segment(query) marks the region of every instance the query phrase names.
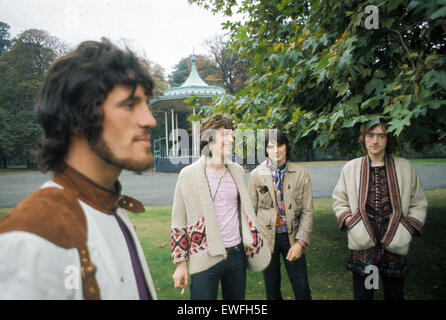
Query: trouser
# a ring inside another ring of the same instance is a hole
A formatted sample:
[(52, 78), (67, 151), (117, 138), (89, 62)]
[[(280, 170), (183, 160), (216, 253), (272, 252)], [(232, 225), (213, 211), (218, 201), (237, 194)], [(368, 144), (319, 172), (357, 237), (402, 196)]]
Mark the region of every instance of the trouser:
[[(384, 292), (384, 300), (403, 300), (403, 296), (404, 278), (396, 277), (388, 277), (380, 275), (382, 281)], [(366, 279), (367, 277), (353, 271), (353, 291), (355, 300), (373, 300), (374, 288), (368, 289), (365, 286)]]
[(266, 290), (267, 300), (283, 300), (280, 288), (281, 286), (280, 258), (282, 254), (288, 276), (291, 283), (296, 300), (311, 300), (311, 296), (309, 286), (307, 274), (305, 254), (303, 253), (301, 257), (293, 262), (289, 262), (286, 257), (291, 246), (288, 237), (288, 233), (276, 233), (274, 251), (271, 257), (271, 261), (268, 267), (263, 271)]
[(242, 243), (239, 245), (227, 250), (227, 258), (209, 269), (199, 273), (191, 275), (191, 285), (190, 289), (191, 295), (191, 300), (216, 300), (218, 295), (218, 287), (221, 280), (222, 296), (223, 300), (245, 300), (246, 284), (246, 273), (247, 263)]

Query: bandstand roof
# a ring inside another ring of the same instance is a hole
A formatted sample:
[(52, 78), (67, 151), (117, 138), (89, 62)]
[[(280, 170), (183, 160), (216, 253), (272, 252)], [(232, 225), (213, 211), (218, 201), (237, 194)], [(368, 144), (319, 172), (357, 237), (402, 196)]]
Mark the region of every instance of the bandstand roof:
[(168, 111), (172, 108), (176, 111), (192, 111), (184, 101), (190, 97), (195, 96), (206, 99), (202, 103), (208, 103), (211, 98), (219, 94), (225, 94), (225, 89), (215, 86), (208, 86), (201, 78), (198, 73), (196, 66), (196, 57), (192, 55), (191, 62), (192, 62), (191, 71), (186, 81), (179, 87), (175, 87), (165, 90), (163, 96), (157, 97), (150, 101), (150, 105), (156, 105), (157, 108)]

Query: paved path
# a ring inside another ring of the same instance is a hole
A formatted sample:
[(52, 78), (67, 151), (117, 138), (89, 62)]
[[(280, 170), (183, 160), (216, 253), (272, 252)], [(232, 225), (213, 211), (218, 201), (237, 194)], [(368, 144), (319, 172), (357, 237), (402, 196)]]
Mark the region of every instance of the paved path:
[[(171, 205), (173, 200), (173, 194), (178, 174), (172, 173), (161, 173), (147, 172), (142, 175), (136, 175), (131, 172), (125, 171), (121, 175), (120, 180), (122, 184), (124, 193), (142, 201), (147, 206), (156, 206)], [(28, 173), (6, 174), (0, 174), (0, 208), (12, 208), (42, 185), (46, 181), (50, 179), (51, 175), (49, 174), (44, 175), (38, 172), (26, 172)], [(307, 164), (303, 165), (308, 169), (312, 181), (313, 195), (316, 198), (326, 198), (331, 197), (331, 193), (339, 177), (343, 164)], [(427, 190), (431, 189), (446, 188), (446, 166), (416, 166), (421, 178), (423, 187)], [(245, 176), (247, 184), (248, 178), (248, 172)]]

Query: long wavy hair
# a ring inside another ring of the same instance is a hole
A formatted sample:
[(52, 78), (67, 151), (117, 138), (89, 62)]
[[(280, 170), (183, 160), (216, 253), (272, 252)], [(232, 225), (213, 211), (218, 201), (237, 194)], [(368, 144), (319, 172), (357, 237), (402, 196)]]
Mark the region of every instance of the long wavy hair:
[(90, 143), (94, 143), (99, 140), (103, 129), (103, 104), (108, 94), (117, 85), (131, 87), (134, 93), (138, 84), (142, 86), (147, 97), (152, 96), (154, 83), (148, 71), (143, 68), (138, 59), (128, 48), (121, 50), (114, 45), (108, 40), (102, 37), (101, 42), (87, 41), (80, 44), (77, 48), (55, 62), (51, 67), (47, 75), (43, 86), (36, 99), (35, 106), (38, 121), (44, 130), (44, 136), (38, 144), (35, 156), (42, 172), (52, 171), (59, 172), (65, 168), (65, 159), (72, 135), (82, 135)]
[(381, 126), (387, 137), (387, 141), (385, 150), (385, 154), (390, 157), (395, 150), (396, 148), (396, 140), (392, 132), (386, 132), (390, 125), (382, 119), (379, 124), (374, 125), (369, 128), (367, 122), (361, 125), (360, 130), (360, 135), (358, 139), (358, 141), (364, 154), (367, 155), (367, 150), (365, 142), (365, 137), (367, 133), (373, 130), (378, 126)]

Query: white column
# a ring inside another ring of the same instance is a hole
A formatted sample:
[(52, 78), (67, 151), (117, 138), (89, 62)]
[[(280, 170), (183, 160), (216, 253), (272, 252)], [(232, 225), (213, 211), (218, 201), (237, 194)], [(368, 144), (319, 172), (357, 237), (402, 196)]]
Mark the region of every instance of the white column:
[(169, 146), (168, 139), (168, 124), (167, 115), (167, 111), (164, 112), (165, 116), (165, 136), (166, 140), (165, 141), (166, 147), (166, 151), (165, 156), (168, 157), (168, 144)]
[[(178, 136), (178, 113), (175, 114), (176, 122), (176, 131), (175, 138), (178, 144), (179, 139)], [(176, 150), (178, 154), (178, 156), (180, 156), (182, 155), (178, 153), (180, 153), (180, 148), (179, 148)]]
[[(192, 123), (192, 156), (196, 156), (196, 144), (195, 137), (196, 135), (194, 121)], [(194, 117), (196, 113), (195, 111), (195, 107), (193, 107), (193, 113)]]
[[(192, 130), (193, 150), (193, 156), (199, 156), (200, 150), (199, 151), (200, 145), (199, 126), (199, 121), (193, 121), (192, 126)], [(194, 106), (193, 110), (193, 114), (194, 116), (196, 115), (196, 111)]]
[[(172, 137), (173, 141), (172, 150), (172, 156), (174, 156), (176, 155), (175, 146), (175, 138), (174, 131), (172, 131)], [(175, 109), (171, 108), (171, 118), (172, 130), (175, 130), (174, 119), (174, 110)]]

